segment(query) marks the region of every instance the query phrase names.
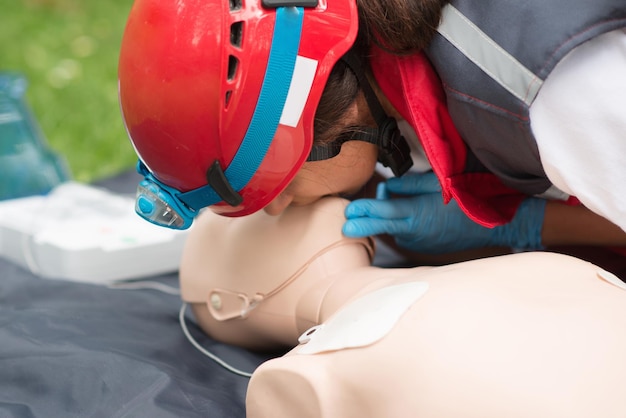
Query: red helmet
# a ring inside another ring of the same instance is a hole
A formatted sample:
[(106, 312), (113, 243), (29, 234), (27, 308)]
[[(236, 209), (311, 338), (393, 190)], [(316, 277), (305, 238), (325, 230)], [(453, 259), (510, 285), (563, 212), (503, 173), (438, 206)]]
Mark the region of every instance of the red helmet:
[(119, 65), (119, 91), (121, 111), (131, 141), (139, 157), (142, 172), (193, 213), (208, 205), (217, 213), (231, 216), (242, 216), (261, 209), (286, 187), (306, 160), (312, 146), (314, 114), (330, 72), (336, 62), (354, 43), (358, 26), (355, 0), (136, 0), (131, 10), (122, 41)]

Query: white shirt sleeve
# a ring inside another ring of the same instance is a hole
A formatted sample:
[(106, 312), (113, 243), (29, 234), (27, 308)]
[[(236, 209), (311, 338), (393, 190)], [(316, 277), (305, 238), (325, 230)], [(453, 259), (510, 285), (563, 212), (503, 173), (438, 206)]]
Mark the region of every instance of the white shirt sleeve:
[(626, 29), (620, 29), (600, 36), (579, 46), (563, 59), (545, 81), (530, 110), (531, 126), (536, 138), (542, 163), (548, 177), (554, 185), (564, 192), (577, 197), (586, 207), (617, 224), (626, 232)]

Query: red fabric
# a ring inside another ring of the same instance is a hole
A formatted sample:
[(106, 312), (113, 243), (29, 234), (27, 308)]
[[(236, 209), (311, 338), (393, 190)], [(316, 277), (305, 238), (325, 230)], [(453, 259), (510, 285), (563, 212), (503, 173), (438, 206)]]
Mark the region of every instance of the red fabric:
[(526, 195), (505, 185), (492, 173), (464, 173), (464, 166), (467, 152), (465, 144), (455, 127), (447, 110), (445, 96), (439, 79), (426, 57), (421, 54), (406, 56), (397, 56), (375, 48), (372, 52), (371, 64), (374, 75), (383, 92), (397, 110), (416, 132), (434, 172), (442, 185), (443, 198), (446, 203), (453, 197), (465, 213), (474, 221), (484, 226), (491, 227), (507, 223), (512, 219), (518, 206)]
[[(392, 104), (416, 132), (432, 167), (442, 186), (443, 198), (446, 203), (453, 197), (462, 209), (472, 220), (486, 227), (491, 227), (507, 223), (512, 219), (519, 205), (526, 195), (505, 185), (492, 173), (464, 173), (464, 164), (467, 151), (464, 143), (455, 127), (447, 110), (445, 96), (439, 79), (426, 57), (421, 54), (406, 56), (396, 56), (375, 48), (372, 52), (371, 64), (374, 75), (383, 92)], [(616, 274), (626, 282), (626, 248), (622, 247), (558, 247), (547, 249), (573, 255), (592, 262)], [(576, 205), (581, 204), (576, 197), (570, 197), (564, 204)]]

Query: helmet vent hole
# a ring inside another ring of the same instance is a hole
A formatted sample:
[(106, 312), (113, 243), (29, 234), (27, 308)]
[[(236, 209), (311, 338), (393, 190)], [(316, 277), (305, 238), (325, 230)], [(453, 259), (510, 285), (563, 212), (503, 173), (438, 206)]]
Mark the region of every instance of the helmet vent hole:
[(228, 108), (229, 103), (232, 95), (232, 90), (228, 90), (225, 95), (225, 100), (224, 107), (227, 108)]
[(229, 0), (229, 3), (230, 11), (234, 11), (239, 10), (242, 8), (242, 0)]
[(233, 81), (236, 76), (239, 64), (239, 60), (234, 56), (233, 55), (229, 55), (228, 68), (228, 81)]
[(241, 46), (243, 34), (243, 23), (244, 22), (240, 21), (232, 24), (230, 28), (230, 43), (235, 47), (236, 47), (240, 48)]

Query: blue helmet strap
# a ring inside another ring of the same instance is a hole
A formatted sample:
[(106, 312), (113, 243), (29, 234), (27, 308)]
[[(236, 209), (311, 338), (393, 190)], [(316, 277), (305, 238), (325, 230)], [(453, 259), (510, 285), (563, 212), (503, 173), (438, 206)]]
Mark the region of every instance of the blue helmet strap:
[(219, 161), (215, 160), (207, 171), (207, 185), (184, 193), (180, 193), (175, 196), (192, 209), (197, 211), (204, 207), (223, 201), (233, 206), (239, 205), (243, 200), (239, 192), (247, 185), (258, 169), (271, 144), (278, 126), (286, 100), (290, 85), (285, 79), (286, 74), (293, 75), (301, 37), (304, 12), (302, 7), (277, 7), (274, 31), (264, 79), (254, 113), (247, 131), (239, 148), (226, 170), (222, 169)]

